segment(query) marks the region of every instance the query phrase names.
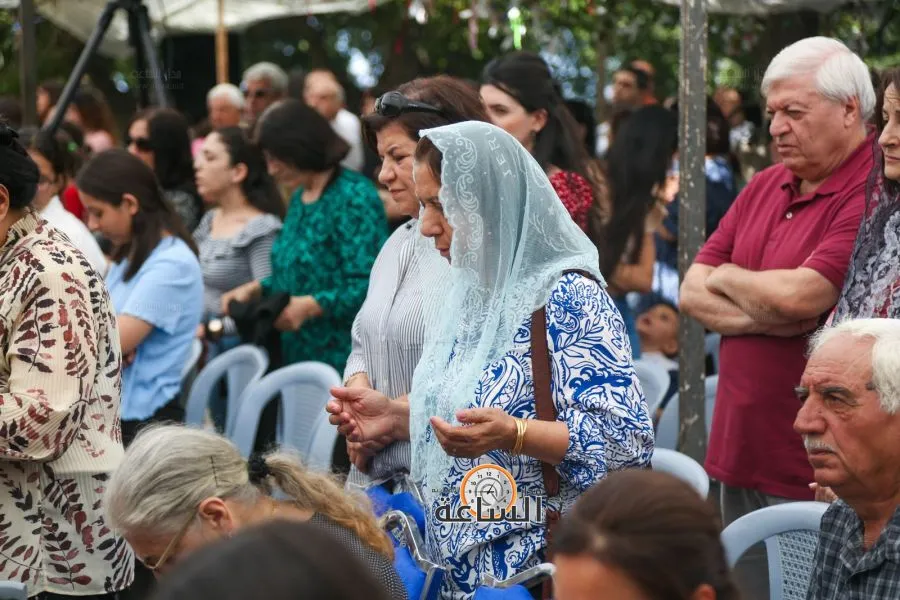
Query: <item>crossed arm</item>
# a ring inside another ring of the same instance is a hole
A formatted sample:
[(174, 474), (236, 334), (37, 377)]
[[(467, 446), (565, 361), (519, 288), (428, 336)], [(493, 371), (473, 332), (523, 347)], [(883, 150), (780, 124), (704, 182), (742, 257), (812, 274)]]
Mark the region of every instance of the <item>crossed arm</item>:
[(689, 270), (681, 287), (681, 306), (685, 312), (699, 321), (707, 328), (728, 336), (758, 334), (789, 337), (799, 335), (815, 328), (821, 315), (836, 303), (839, 291), (829, 280), (814, 270), (805, 267), (759, 271), (751, 271), (732, 264), (726, 264), (716, 267), (695, 263)]

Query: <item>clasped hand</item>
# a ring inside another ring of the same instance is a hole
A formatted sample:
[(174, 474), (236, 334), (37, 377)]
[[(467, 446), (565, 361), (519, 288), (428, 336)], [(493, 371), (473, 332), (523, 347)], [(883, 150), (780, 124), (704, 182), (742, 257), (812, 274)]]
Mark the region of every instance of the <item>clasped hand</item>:
[(495, 450), (510, 450), (514, 447), (517, 436), (517, 429), (515, 419), (500, 408), (475, 408), (458, 411), (456, 417), (462, 425), (454, 426), (439, 417), (431, 417), (430, 421), (436, 437), (448, 455), (461, 458), (477, 458)]

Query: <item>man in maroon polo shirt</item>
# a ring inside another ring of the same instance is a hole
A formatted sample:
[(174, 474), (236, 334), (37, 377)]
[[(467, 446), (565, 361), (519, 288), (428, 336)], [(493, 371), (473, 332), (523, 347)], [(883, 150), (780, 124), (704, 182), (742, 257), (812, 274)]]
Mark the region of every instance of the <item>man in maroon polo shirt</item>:
[[(841, 289), (864, 206), (865, 182), (872, 165), (872, 136), (867, 136), (866, 123), (874, 111), (875, 95), (865, 64), (839, 41), (818, 36), (799, 41), (780, 52), (769, 65), (761, 86), (771, 123), (769, 128), (784, 162), (757, 174), (740, 194), (687, 273), (681, 289), (681, 308), (708, 328), (722, 334), (718, 391), (705, 467), (711, 476), (722, 483), (721, 508), (725, 525), (751, 511), (774, 503), (814, 498), (809, 486), (813, 476), (801, 439), (791, 428), (800, 405), (793, 391), (804, 370), (806, 337), (833, 307)], [(762, 558), (761, 578), (765, 579), (765, 562)]]

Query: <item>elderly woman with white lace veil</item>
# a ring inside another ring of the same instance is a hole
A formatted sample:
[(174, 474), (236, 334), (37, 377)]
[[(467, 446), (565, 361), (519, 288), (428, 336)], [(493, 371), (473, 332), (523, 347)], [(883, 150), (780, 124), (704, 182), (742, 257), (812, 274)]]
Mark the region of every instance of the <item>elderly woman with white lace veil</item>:
[(430, 325), (408, 403), (400, 404), (371, 391), (351, 397), (337, 389), (328, 411), (341, 417), (340, 430), (356, 441), (385, 435), (412, 440), (413, 478), (421, 487), (427, 504), (426, 543), (433, 557), (449, 568), (441, 597), (468, 599), (487, 576), (504, 580), (545, 560), (548, 527), (580, 494), (611, 471), (648, 465), (653, 448), (653, 433), (647, 407), (635, 375), (627, 333), (599, 274), (597, 250), (568, 215), (539, 165), (511, 135), (487, 123), (467, 122), (424, 131), (416, 152), (416, 192), (422, 206), (421, 231), (450, 263), (449, 275), (432, 298), (441, 306), (437, 320)]

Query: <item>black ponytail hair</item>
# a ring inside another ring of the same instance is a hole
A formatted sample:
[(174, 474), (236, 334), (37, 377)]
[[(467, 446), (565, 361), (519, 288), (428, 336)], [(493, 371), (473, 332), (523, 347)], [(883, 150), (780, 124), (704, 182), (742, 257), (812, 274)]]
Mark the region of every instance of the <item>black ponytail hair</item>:
[(40, 172), (38, 166), (29, 156), (26, 150), (18, 140), (18, 133), (7, 125), (5, 121), (0, 121), (0, 182), (8, 191), (10, 207), (15, 210), (26, 208), (35, 196), (40, 178)]

